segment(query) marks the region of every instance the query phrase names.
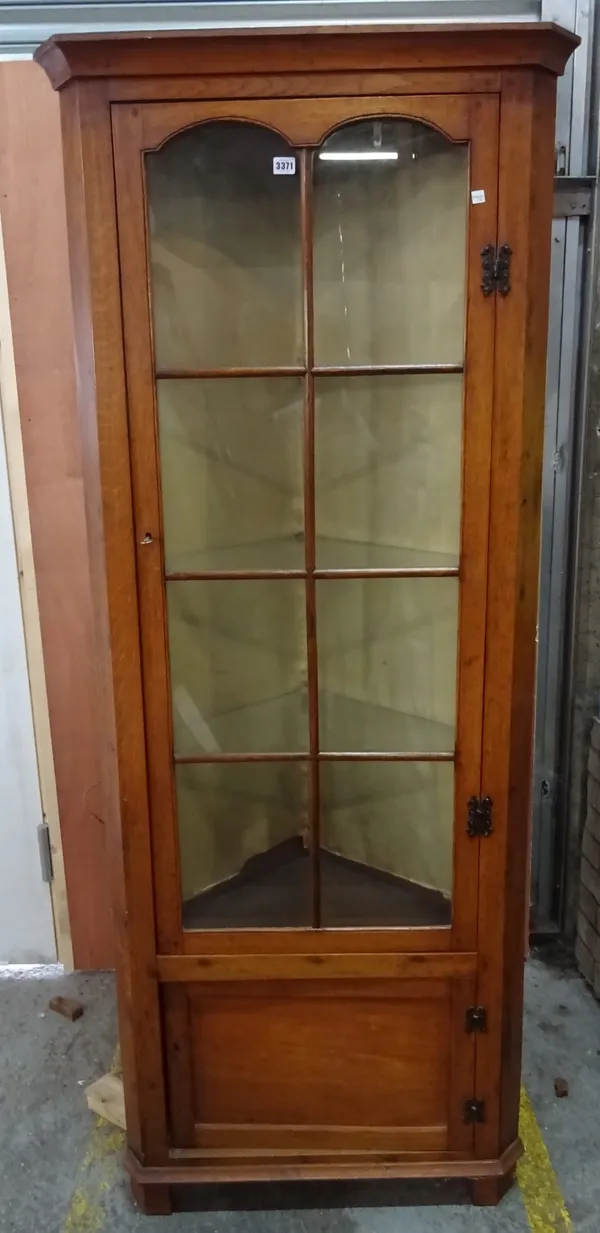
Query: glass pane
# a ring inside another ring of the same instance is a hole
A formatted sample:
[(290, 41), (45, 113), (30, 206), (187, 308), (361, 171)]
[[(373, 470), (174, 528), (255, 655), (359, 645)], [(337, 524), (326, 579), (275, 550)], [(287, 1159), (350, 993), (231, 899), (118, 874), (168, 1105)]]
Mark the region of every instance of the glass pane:
[(169, 140), (159, 151), (146, 155), (147, 181), (156, 362), (159, 368), (204, 368), (291, 365), (303, 362), (299, 192), (298, 175), (273, 175), (273, 159), (291, 153), (284, 140), (271, 131), (245, 123), (215, 122), (189, 129)]
[(462, 375), (417, 376), (325, 377), (316, 380), (316, 419), (315, 424), (317, 565), (322, 568), (359, 568), (429, 566), (457, 566), (459, 553), (461, 473)]
[(314, 228), (315, 361), (321, 365), (352, 365), (418, 363), (461, 363), (463, 358), (468, 170), (468, 147), (454, 144), (430, 127), (407, 120), (390, 119), (381, 121), (361, 121), (338, 129), (329, 137), (315, 157)]
[(304, 568), (302, 444), (303, 406), (303, 381), (292, 378), (215, 379), (201, 380), (158, 380), (159, 437), (166, 568), (172, 572)]
[(269, 580), (174, 582), (167, 583), (168, 621), (175, 755), (228, 752), (302, 751), (308, 748), (308, 722), (304, 583), (292, 580)]
[(331, 751), (453, 752), (455, 741), (458, 605), (458, 578), (332, 579), (317, 582), (317, 629), (319, 680), (319, 717), (321, 750)]
[(422, 926), (450, 924), (451, 914), (454, 767), (452, 763), (359, 762), (324, 762), (320, 764), (322, 922), (328, 926)]
[(179, 822), (184, 929), (202, 928), (306, 926), (311, 924), (310, 858), (307, 842), (307, 767), (301, 763), (258, 762), (180, 765), (175, 768)]

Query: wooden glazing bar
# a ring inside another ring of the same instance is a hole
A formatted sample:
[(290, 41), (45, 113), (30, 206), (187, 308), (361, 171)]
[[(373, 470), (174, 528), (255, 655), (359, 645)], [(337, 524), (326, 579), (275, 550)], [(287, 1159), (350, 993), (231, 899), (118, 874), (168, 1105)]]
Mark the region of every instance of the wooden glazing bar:
[(326, 751), (318, 753), (319, 760), (326, 761), (338, 760), (349, 761), (375, 761), (398, 762), (453, 762), (455, 758), (455, 751), (417, 751), (413, 752), (401, 751), (372, 751), (362, 752)]
[(270, 378), (294, 376), (304, 376), (306, 372), (305, 366), (271, 366), (269, 367), (228, 367), (213, 369), (157, 369), (155, 375), (157, 380), (185, 380), (231, 378)]
[[(157, 380), (182, 380), (236, 378), (270, 378), (306, 375), (306, 366), (295, 366), (245, 367), (227, 367), (212, 369), (157, 369), (155, 375)], [(464, 371), (463, 364), (394, 364), (386, 365), (311, 366), (312, 376), (438, 375), (460, 374)]]
[(452, 751), (333, 751), (318, 752), (314, 755), (308, 751), (300, 752), (266, 751), (264, 752), (228, 752), (204, 754), (174, 755), (174, 763), (178, 765), (214, 763), (220, 762), (225, 763), (278, 762), (283, 761), (310, 762), (339, 760), (350, 761), (422, 762), (453, 762), (456, 754)]
[(439, 567), (378, 568), (350, 569), (315, 569), (314, 574), (315, 579), (324, 580), (329, 578), (338, 579), (381, 578), (420, 578), (459, 577), (459, 567)]
[(330, 578), (354, 579), (367, 578), (380, 578), (459, 577), (459, 567), (409, 567), (411, 568), (317, 569), (308, 572), (302, 569), (282, 570), (222, 570), (189, 572), (166, 572), (165, 582), (220, 580), (256, 580), (299, 579), (308, 578), (322, 580)]
[(313, 928), (311, 924), (270, 929), (258, 928), (231, 928), (202, 932), (185, 931), (182, 940), (182, 954), (368, 954), (397, 953), (404, 954), (422, 951), (426, 954), (452, 951), (452, 925), (425, 925), (369, 926), (362, 930), (340, 927)]
[(306, 576), (307, 681), (308, 690), (310, 763), (308, 790), (308, 816), (312, 863), (313, 927), (319, 928), (321, 919), (320, 845), (319, 769), (317, 759), (319, 748), (318, 675), (316, 631), (316, 587), (314, 574), (316, 558), (315, 499), (315, 418), (313, 365), (314, 357), (313, 221), (312, 208), (312, 153), (305, 148), (300, 155), (301, 221), (302, 247), (305, 373), (303, 457), (305, 554)]
[(184, 931), (182, 942), (183, 953), (187, 955), (219, 954), (250, 955), (259, 953), (280, 954), (310, 953), (315, 954), (339, 954), (410, 953), (423, 952), (427, 954), (452, 951), (452, 926), (408, 926), (368, 927), (364, 929), (333, 927), (318, 930), (306, 925), (299, 927), (285, 927), (278, 929), (229, 929), (201, 932)]
[(461, 374), (464, 370), (463, 364), (393, 364), (389, 365), (358, 365), (336, 366), (312, 366), (312, 372), (314, 376), (366, 376), (391, 375), (430, 375)]
[(165, 582), (226, 580), (258, 580), (265, 579), (269, 580), (276, 579), (301, 579), (306, 577), (306, 571), (301, 569), (289, 570), (259, 570), (222, 570), (190, 572), (166, 572), (165, 577)]
[(277, 752), (267, 751), (265, 752), (224, 752), (216, 754), (174, 755), (174, 764), (179, 765), (213, 763), (217, 762), (228, 763), (274, 762), (287, 761), (308, 762), (310, 756), (308, 752)]

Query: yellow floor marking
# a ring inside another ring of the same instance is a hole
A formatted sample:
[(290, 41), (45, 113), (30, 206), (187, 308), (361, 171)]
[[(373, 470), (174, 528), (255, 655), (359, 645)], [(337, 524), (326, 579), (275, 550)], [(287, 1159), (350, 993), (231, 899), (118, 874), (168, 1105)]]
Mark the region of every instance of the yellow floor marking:
[[(96, 1117), (89, 1141), (87, 1151), (80, 1167), (80, 1180), (73, 1193), (63, 1228), (63, 1233), (99, 1233), (105, 1222), (105, 1212), (102, 1200), (105, 1192), (110, 1189), (121, 1168), (121, 1151), (125, 1142), (125, 1133), (100, 1117)], [(116, 1074), (121, 1067), (118, 1049), (110, 1070)]]
[(530, 1228), (533, 1233), (574, 1233), (572, 1223), (545, 1143), (530, 1100), (524, 1088), (522, 1088), (520, 1106), (520, 1136), (526, 1152), (517, 1165), (517, 1176)]
[[(530, 1100), (524, 1088), (521, 1088), (519, 1131), (525, 1152), (517, 1166), (517, 1177), (531, 1233), (574, 1233), (573, 1226), (545, 1143)], [(63, 1228), (63, 1233), (99, 1233), (106, 1221), (102, 1196), (110, 1187), (120, 1168), (120, 1154), (125, 1142), (125, 1134), (99, 1116), (95, 1121), (84, 1160), (80, 1168), (81, 1179), (73, 1194)], [(120, 1065), (117, 1052), (111, 1070), (116, 1071)]]
[(104, 1223), (105, 1215), (102, 1200), (104, 1192), (109, 1189), (120, 1168), (120, 1153), (125, 1140), (124, 1132), (112, 1126), (99, 1116), (95, 1122), (86, 1154), (80, 1168), (81, 1179), (72, 1196), (64, 1225), (64, 1233), (99, 1233)]

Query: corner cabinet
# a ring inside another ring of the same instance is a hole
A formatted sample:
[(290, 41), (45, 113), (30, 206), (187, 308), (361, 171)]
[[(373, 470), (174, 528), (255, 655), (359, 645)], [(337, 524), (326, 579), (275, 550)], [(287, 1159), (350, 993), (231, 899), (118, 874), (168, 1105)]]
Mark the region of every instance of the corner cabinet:
[(288, 1179), (455, 1178), (471, 1181), (476, 1203), (498, 1201), (519, 1157), (518, 1117), (541, 470), (555, 88), (577, 39), (554, 26), (520, 24), (55, 38), (36, 53), (61, 96), (80, 403), (103, 712), (106, 831), (111, 855), (130, 1169), (137, 1198), (148, 1212), (169, 1211), (174, 1185)]

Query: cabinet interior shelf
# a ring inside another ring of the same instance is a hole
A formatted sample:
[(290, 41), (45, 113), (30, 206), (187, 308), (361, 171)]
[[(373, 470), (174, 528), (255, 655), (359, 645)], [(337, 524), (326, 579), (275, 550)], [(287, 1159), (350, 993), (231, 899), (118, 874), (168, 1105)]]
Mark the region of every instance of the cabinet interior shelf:
[[(301, 578), (305, 573), (305, 544), (303, 532), (297, 532), (286, 536), (245, 544), (238, 544), (168, 555), (167, 581), (180, 581), (182, 574), (197, 574), (203, 576), (218, 572), (244, 573), (291, 572)], [(412, 547), (316, 536), (316, 572), (326, 571), (383, 569), (395, 571), (408, 570), (445, 570), (458, 574), (458, 554)]]
[[(449, 760), (454, 756), (455, 736), (454, 726), (367, 701), (321, 690), (319, 700), (321, 728), (321, 755), (342, 751), (350, 757), (356, 752), (382, 751), (416, 761), (440, 755)], [(203, 731), (210, 731), (211, 751), (200, 749), (192, 734), (184, 743), (182, 734), (186, 729), (176, 721), (176, 743), (175, 760), (185, 762), (200, 755), (203, 760), (218, 760), (220, 754), (245, 751), (248, 755), (276, 754), (289, 750), (309, 760), (308, 737), (308, 699), (306, 686), (290, 692), (238, 707), (217, 715), (202, 716)], [(326, 739), (328, 732), (335, 735), (335, 741)]]

